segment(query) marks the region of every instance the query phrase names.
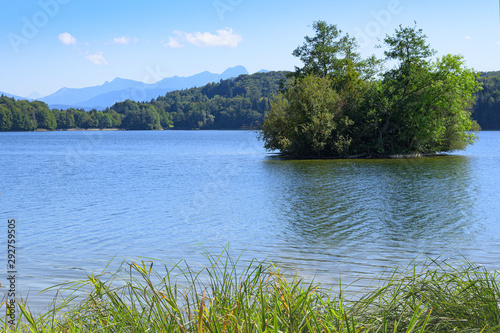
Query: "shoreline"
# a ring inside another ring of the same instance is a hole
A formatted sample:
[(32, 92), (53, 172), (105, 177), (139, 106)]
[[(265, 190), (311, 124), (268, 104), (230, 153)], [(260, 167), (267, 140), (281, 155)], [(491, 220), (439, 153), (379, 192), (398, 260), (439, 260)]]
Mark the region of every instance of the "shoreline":
[(16, 132), (20, 133), (25, 132), (27, 133), (32, 132), (55, 132), (74, 131), (123, 131), (126, 129), (112, 128), (106, 128), (102, 129), (96, 128), (90, 128), (86, 129), (82, 128), (73, 128), (69, 129), (60, 129), (52, 130), (42, 129), (38, 129), (31, 131), (4, 131), (6, 132), (10, 132), (14, 133)]
[(69, 129), (65, 129), (55, 130), (56, 131), (123, 131), (126, 129), (112, 128), (103, 128), (105, 129), (93, 128), (86, 129), (80, 128), (73, 128)]
[[(96, 276), (87, 275), (87, 279), (69, 282), (48, 289), (55, 290), (59, 287), (72, 293), (67, 297), (63, 296), (49, 304), (46, 311), (34, 313), (29, 310), (25, 301), (18, 304), (24, 310), (10, 323), (0, 317), (0, 326), (9, 326), (9, 331), (24, 332), (42, 331), (46, 332), (87, 331), (115, 332), (119, 330), (166, 332), (219, 332), (222, 326), (225, 332), (254, 331), (258, 326), (263, 331), (324, 332), (442, 332), (447, 331), (496, 332), (500, 326), (498, 322), (500, 289), (499, 274), (466, 259), (450, 263), (448, 259), (426, 259), (412, 262), (406, 266), (389, 266), (385, 273), (377, 276), (374, 284), (354, 295), (348, 295), (340, 280), (330, 288), (319, 283), (306, 281), (295, 272), (284, 273), (270, 260), (254, 260), (241, 269), (236, 269), (239, 258), (234, 262), (226, 252), (216, 255), (206, 252), (207, 263), (200, 268), (194, 269), (186, 263), (180, 262), (160, 273), (153, 266), (153, 260), (132, 262), (124, 261), (112, 275), (116, 277), (123, 275), (129, 283), (119, 285), (106, 278), (106, 269)], [(78, 295), (78, 303), (72, 295), (84, 287), (87, 295)], [(186, 276), (185, 282), (172, 281), (179, 275)]]
[(382, 155), (368, 154), (364, 154), (345, 156), (297, 156), (285, 155), (278, 153), (271, 154), (271, 158), (286, 160), (349, 160), (360, 159), (365, 160), (388, 159), (410, 159), (415, 158), (430, 157), (449, 156), (449, 154), (441, 152), (435, 153), (416, 153), (398, 154)]

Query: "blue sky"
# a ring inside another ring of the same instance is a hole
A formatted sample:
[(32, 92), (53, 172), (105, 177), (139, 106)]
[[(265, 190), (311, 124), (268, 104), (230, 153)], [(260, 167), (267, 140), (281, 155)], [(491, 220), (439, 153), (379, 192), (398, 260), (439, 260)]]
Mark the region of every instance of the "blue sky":
[(52, 93), (63, 87), (76, 88), (101, 84), (118, 77), (153, 83), (167, 76), (188, 76), (204, 71), (220, 73), (230, 66), (243, 65), (252, 73), (261, 69), (276, 70), (291, 70), (300, 63), (290, 53), (303, 42), (304, 35), (313, 35), (311, 27), (313, 21), (323, 20), (358, 38), (364, 55), (381, 54), (374, 46), (387, 34), (391, 34), (398, 25), (413, 25), (414, 20), (424, 30), (432, 47), (438, 51), (438, 56), (448, 53), (464, 55), (468, 66), (481, 71), (500, 70), (500, 33), (499, 0), (350, 0), (311, 0), (307, 1), (283, 0), (188, 0), (180, 1), (158, 0), (24, 0), (2, 2), (0, 13), (0, 91), (26, 96), (36, 91), (42, 96)]

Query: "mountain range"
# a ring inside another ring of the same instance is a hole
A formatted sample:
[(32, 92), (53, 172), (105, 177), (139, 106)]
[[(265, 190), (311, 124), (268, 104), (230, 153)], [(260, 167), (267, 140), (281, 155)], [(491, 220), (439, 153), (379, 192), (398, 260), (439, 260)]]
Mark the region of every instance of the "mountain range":
[(0, 95), (2, 95), (6, 96), (10, 98), (13, 98), (17, 100), (27, 99), (27, 98), (11, 94), (3, 92), (0, 91)]
[[(169, 77), (152, 84), (148, 84), (138, 81), (120, 78), (116, 78), (110, 82), (106, 81), (103, 85), (81, 88), (63, 88), (54, 93), (44, 97), (36, 99), (48, 104), (50, 108), (64, 109), (75, 108), (82, 108), (86, 110), (96, 109), (101, 110), (111, 106), (116, 103), (129, 99), (138, 102), (145, 101), (149, 101), (165, 94), (171, 91), (203, 86), (209, 83), (236, 77), (243, 74), (249, 74), (245, 67), (241, 66), (229, 68), (220, 74), (211, 73), (207, 71), (187, 77), (178, 77), (180, 76)], [(28, 99), (22, 97), (0, 92), (1, 94), (18, 99)], [(258, 72), (267, 72), (265, 69)]]

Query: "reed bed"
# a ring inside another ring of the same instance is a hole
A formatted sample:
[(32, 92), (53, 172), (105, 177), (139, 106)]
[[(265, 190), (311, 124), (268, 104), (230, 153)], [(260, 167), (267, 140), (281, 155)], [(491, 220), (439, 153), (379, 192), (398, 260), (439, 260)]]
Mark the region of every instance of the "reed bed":
[[(225, 250), (220, 256), (205, 252), (207, 265), (196, 270), (183, 261), (169, 267), (163, 264), (158, 271), (151, 261), (123, 263), (117, 272), (91, 275), (84, 281), (73, 282), (59, 288), (73, 294), (51, 305), (50, 310), (34, 316), (25, 304), (18, 304), (21, 312), (16, 327), (8, 327), (2, 322), (5, 332), (258, 332), (489, 332), (500, 332), (500, 292), (499, 275), (464, 259), (461, 263), (448, 264), (446, 260), (429, 260), (411, 263), (407, 268), (392, 268), (383, 275), (383, 284), (365, 291), (350, 300), (346, 298), (344, 285), (326, 289), (316, 282), (307, 282), (297, 276), (286, 276), (270, 261), (252, 261), (242, 269), (238, 268), (239, 257), (234, 262)], [(77, 291), (86, 290), (86, 296), (75, 304)]]

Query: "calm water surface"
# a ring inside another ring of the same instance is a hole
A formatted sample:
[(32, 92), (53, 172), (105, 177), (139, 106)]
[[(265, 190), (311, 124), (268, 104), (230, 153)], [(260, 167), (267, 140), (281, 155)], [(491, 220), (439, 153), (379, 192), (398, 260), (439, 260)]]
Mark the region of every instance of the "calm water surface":
[[(61, 282), (84, 278), (88, 272), (101, 270), (115, 256), (117, 261), (149, 257), (172, 262), (184, 259), (193, 264), (204, 262), (201, 253), (202, 247), (217, 253), (228, 243), (235, 256), (243, 252), (242, 260), (271, 258), (279, 266), (329, 284), (342, 273), (342, 281), (376, 273), (390, 264), (406, 265), (419, 254), (431, 258), (463, 255), (492, 269), (500, 269), (500, 132), (481, 132), (477, 143), (465, 151), (449, 156), (403, 160), (327, 160), (297, 161), (276, 159), (267, 154), (253, 132), (233, 131), (167, 131), (123, 132), (104, 132), (0, 133), (0, 247), (6, 249), (7, 219), (17, 220), (17, 290), (36, 304), (43, 304), (51, 297), (37, 294), (39, 290)], [(5, 264), (2, 264), (0, 282), (5, 285)]]

